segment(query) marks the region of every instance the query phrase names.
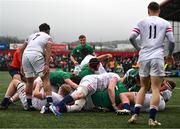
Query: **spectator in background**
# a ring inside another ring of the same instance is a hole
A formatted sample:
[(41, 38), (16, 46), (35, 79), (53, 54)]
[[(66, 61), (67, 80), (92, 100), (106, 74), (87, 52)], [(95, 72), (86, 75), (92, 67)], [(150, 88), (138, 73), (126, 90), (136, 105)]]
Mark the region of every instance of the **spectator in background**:
[(93, 48), (88, 44), (86, 42), (86, 37), (84, 35), (80, 35), (79, 38), (79, 42), (81, 43), (72, 50), (72, 54), (70, 58), (71, 58), (71, 61), (75, 64), (73, 65), (77, 65), (80, 64), (83, 59), (88, 55), (91, 54), (91, 55), (95, 55)]

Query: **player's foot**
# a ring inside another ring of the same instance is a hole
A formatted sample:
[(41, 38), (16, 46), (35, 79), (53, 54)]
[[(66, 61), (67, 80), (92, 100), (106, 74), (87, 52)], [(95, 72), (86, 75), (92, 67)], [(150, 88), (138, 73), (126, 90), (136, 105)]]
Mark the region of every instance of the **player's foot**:
[(0, 108), (2, 110), (6, 110), (10, 104), (11, 103), (9, 99), (5, 98), (4, 98), (1, 103)]
[(116, 110), (116, 115), (130, 115), (131, 113), (131, 111), (126, 109), (122, 109), (124, 110)]
[(43, 106), (41, 109), (40, 113), (43, 114), (50, 112), (49, 111), (49, 107), (47, 106)]
[(137, 114), (136, 114), (132, 115), (132, 116), (128, 121), (128, 123), (133, 124), (135, 124), (137, 121), (137, 116), (138, 118)]
[(148, 121), (148, 125), (151, 126), (161, 126), (161, 123), (155, 120), (155, 122), (153, 119), (149, 119)]
[(50, 108), (49, 106), (50, 111), (54, 113), (54, 115), (59, 117), (59, 116), (63, 115), (59, 112), (59, 107), (58, 107), (53, 104), (51, 106), (50, 104)]
[(36, 111), (36, 109), (32, 106), (28, 106), (27, 109), (27, 111)]

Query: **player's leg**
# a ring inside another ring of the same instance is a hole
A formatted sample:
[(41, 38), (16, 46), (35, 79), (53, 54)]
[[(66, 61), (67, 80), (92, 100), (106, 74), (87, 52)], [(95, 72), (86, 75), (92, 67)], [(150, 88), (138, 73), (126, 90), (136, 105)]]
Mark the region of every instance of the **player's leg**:
[(121, 110), (119, 110), (115, 113), (119, 114), (123, 114), (121, 115), (126, 114), (130, 114), (131, 113), (130, 108), (130, 104), (132, 103), (136, 103), (134, 102), (135, 92), (126, 92), (124, 93), (120, 93), (119, 95), (121, 99), (121, 104), (123, 104), (123, 109)]
[(150, 60), (142, 62), (141, 61), (139, 73), (140, 77), (140, 83), (141, 87), (138, 93), (137, 94), (136, 102), (134, 111), (134, 115), (131, 117), (132, 118), (127, 121), (130, 123), (135, 123), (140, 112), (140, 110), (144, 102), (145, 95), (148, 89), (149, 89), (150, 83), (150, 76), (149, 78), (150, 70)]
[(11, 75), (12, 79), (14, 79), (21, 80), (20, 69), (14, 68), (10, 66), (9, 69), (9, 74)]
[(35, 79), (35, 72), (32, 64), (34, 63), (31, 61), (34, 61), (34, 57), (33, 56), (35, 55), (29, 54), (25, 54), (25, 55), (23, 54), (22, 60), (22, 64), (24, 75), (25, 73), (26, 81), (27, 81), (25, 90), (26, 94), (27, 104), (28, 104), (28, 108), (27, 110), (31, 111), (35, 110), (32, 105), (32, 93), (33, 83)]
[(67, 112), (67, 107), (65, 106), (69, 103), (71, 103), (75, 101), (76, 100), (82, 99), (83, 98), (87, 96), (89, 92), (87, 88), (88, 87), (80, 86), (70, 95), (65, 96), (64, 98), (60, 103), (51, 105), (50, 108), (51, 111), (57, 116), (61, 115), (60, 114), (60, 112)]
[(152, 120), (155, 121), (156, 113), (157, 113), (160, 100), (160, 93), (159, 89), (161, 85), (163, 79), (161, 78), (163, 77), (151, 77), (151, 82), (152, 96), (150, 103), (149, 119), (149, 125), (155, 125), (157, 124), (153, 124)]
[(65, 106), (67, 107), (67, 112), (70, 112), (81, 111), (81, 110), (85, 104), (86, 102), (86, 100), (84, 99), (78, 99), (80, 100), (76, 100), (75, 103), (76, 104), (70, 105)]
[(28, 110), (31, 110), (29, 111), (33, 110), (32, 111), (35, 110), (32, 105), (32, 93), (33, 87), (33, 83), (35, 79), (34, 77), (29, 77), (31, 78), (26, 78), (27, 81), (25, 90), (26, 94), (27, 101), (28, 107), (27, 111)]
[(20, 81), (15, 79), (13, 79), (9, 84), (8, 88), (3, 99), (1, 103), (1, 109), (7, 109), (9, 105), (11, 102), (10, 98), (16, 93), (16, 86), (19, 82), (20, 84)]
[[(149, 121), (149, 125), (155, 126), (153, 125), (158, 125), (156, 121), (155, 123), (155, 119), (159, 104), (160, 98), (160, 92), (159, 90), (163, 80), (163, 78), (164, 74), (165, 76), (163, 67), (164, 65), (164, 61), (160, 59), (153, 59), (151, 62), (151, 71), (150, 73), (151, 77), (151, 81), (152, 97), (150, 103)], [(154, 124), (153, 122), (154, 120)]]

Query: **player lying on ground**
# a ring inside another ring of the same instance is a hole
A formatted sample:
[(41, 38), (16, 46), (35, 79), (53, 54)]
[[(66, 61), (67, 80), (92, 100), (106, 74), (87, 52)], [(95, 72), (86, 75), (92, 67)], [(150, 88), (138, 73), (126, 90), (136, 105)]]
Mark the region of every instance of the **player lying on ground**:
[[(169, 101), (172, 95), (172, 92), (174, 88), (176, 85), (173, 81), (165, 80), (164, 80), (161, 86), (160, 91), (161, 95), (160, 97), (160, 101), (158, 107), (158, 111), (163, 111), (165, 108), (165, 102)], [(123, 109), (117, 111), (118, 114), (130, 114), (131, 112), (131, 106), (134, 106), (137, 96), (137, 92), (124, 92), (126, 93), (121, 93), (120, 96), (122, 103)], [(142, 106), (141, 111), (149, 112), (150, 108), (149, 109), (150, 105), (150, 100), (152, 97), (152, 93), (146, 93), (144, 103)]]
[[(10, 83), (6, 92), (5, 96), (2, 101), (1, 104), (1, 109), (7, 109), (10, 103), (14, 102), (12, 98), (13, 95), (17, 93), (18, 93), (20, 99), (25, 110), (27, 110), (27, 103), (25, 91), (26, 84), (16, 79), (13, 79)], [(33, 91), (32, 104), (35, 109), (40, 110), (46, 104), (45, 93), (42, 85), (42, 81), (40, 77), (39, 77), (34, 81), (33, 86)], [(65, 96), (70, 93), (71, 89), (72, 90), (70, 86), (65, 84), (61, 86), (59, 94), (52, 92), (52, 97), (54, 102), (56, 103), (60, 102), (63, 98)]]
[[(77, 89), (70, 95), (65, 96), (63, 100), (59, 103), (58, 104), (54, 104), (49, 107), (52, 112), (57, 116), (58, 116), (62, 113), (59, 112), (65, 112), (80, 111), (84, 105), (87, 99), (90, 103), (91, 101), (92, 106), (88, 106), (92, 108), (94, 107), (94, 106), (91, 99), (91, 95), (95, 93), (97, 89), (98, 90), (102, 91), (107, 88), (108, 88), (108, 93), (110, 97), (112, 108), (113, 106), (114, 110), (118, 110), (117, 109), (115, 101), (115, 88), (118, 81), (120, 81), (120, 78), (118, 74), (114, 73), (104, 73), (106, 74), (94, 75), (88, 75), (83, 78), (80, 83)], [(75, 100), (75, 104), (70, 106), (66, 106), (70, 103), (74, 102)]]

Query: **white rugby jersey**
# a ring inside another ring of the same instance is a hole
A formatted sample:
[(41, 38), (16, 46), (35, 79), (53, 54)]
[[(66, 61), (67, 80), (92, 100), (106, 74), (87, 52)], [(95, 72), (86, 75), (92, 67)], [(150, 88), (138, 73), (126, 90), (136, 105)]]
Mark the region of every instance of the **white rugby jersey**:
[[(91, 55), (87, 55), (82, 61), (79, 66), (80, 66), (81, 70), (86, 64), (90, 63), (89, 62), (92, 58), (96, 58), (96, 56)], [(96, 70), (95, 72), (96, 74), (100, 74), (107, 73), (104, 67), (103, 66), (101, 62), (100, 65), (97, 72)]]
[(135, 34), (136, 36), (140, 35), (141, 41), (142, 41), (141, 48), (139, 55), (139, 61), (147, 60), (149, 59), (158, 58), (163, 59), (164, 57), (164, 43), (163, 43), (166, 36), (169, 41), (174, 42), (174, 40), (172, 28), (169, 22), (157, 16), (149, 16), (140, 21), (132, 31), (132, 34)]
[(120, 78), (118, 74), (109, 72), (110, 73), (106, 73), (97, 75), (98, 74), (89, 75), (85, 76), (81, 81), (79, 85), (88, 86), (86, 87), (91, 86), (95, 91), (98, 90), (102, 91), (108, 87), (110, 81), (113, 77), (117, 78), (117, 82), (118, 80), (119, 82)]
[[(150, 108), (150, 103), (152, 96), (152, 94), (145, 94), (145, 98), (144, 103), (141, 109), (142, 112), (149, 112)], [(165, 108), (165, 102), (162, 96), (160, 96), (160, 99), (158, 107), (158, 111), (163, 111)]]
[(30, 37), (26, 40), (27, 46), (24, 51), (24, 54), (28, 53), (29, 54), (35, 53), (36, 54), (42, 54), (43, 52), (44, 46), (48, 43), (52, 43), (52, 39), (50, 35), (49, 35), (44, 32), (38, 32), (36, 33), (35, 33), (29, 36)]

